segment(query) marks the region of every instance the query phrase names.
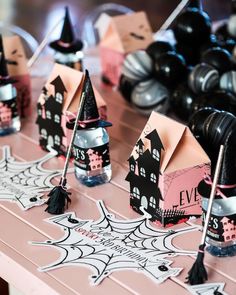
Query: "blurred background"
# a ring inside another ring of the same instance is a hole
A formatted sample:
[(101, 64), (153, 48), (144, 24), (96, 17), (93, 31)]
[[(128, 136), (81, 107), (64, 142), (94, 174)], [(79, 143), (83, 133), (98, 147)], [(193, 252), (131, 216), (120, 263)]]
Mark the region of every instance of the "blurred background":
[[(0, 16), (1, 26), (9, 27), (9, 25), (13, 25), (22, 28), (32, 35), (39, 43), (46, 34), (64, 14), (64, 6), (68, 5), (70, 9), (72, 21), (80, 37), (84, 28), (84, 24), (89, 17), (96, 11), (97, 7), (111, 2), (110, 1), (94, 0), (49, 0), (0, 0)], [(168, 16), (178, 4), (180, 0), (137, 0), (133, 1), (121, 0), (112, 2), (115, 4), (122, 5), (135, 11), (144, 10), (147, 14), (153, 30), (155, 33)], [(226, 18), (230, 13), (230, 0), (203, 0), (202, 2), (204, 10), (208, 13), (212, 20), (218, 20)], [(60, 25), (57, 31), (56, 29), (52, 37), (58, 37), (60, 30)]]

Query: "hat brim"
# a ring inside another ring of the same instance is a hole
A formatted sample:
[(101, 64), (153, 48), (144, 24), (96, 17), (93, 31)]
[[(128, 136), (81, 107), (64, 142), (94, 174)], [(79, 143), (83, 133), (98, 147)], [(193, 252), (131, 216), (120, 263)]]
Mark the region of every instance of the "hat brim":
[(49, 46), (53, 49), (62, 53), (73, 53), (79, 51), (83, 48), (83, 42), (81, 40), (77, 40), (71, 43), (67, 46), (63, 46), (60, 44), (60, 40), (57, 40), (50, 43), (49, 42)]
[[(82, 130), (90, 128), (94, 128), (103, 127), (101, 128), (111, 127), (112, 125), (112, 123), (104, 120), (96, 120), (98, 121), (87, 123), (86, 122), (83, 126), (78, 124), (77, 130)], [(66, 127), (69, 129), (73, 129), (74, 127), (74, 122), (75, 124), (74, 119), (73, 121), (67, 122)]]
[(8, 79), (0, 79), (0, 85), (3, 85), (1, 86), (9, 84), (14, 84), (18, 82), (19, 81), (11, 78), (6, 78)]

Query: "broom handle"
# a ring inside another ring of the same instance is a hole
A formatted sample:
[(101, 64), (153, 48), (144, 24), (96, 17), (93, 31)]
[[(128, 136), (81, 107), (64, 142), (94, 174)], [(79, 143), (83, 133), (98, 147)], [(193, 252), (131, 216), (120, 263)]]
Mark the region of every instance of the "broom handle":
[(202, 235), (201, 243), (202, 245), (205, 244), (205, 240), (207, 232), (210, 216), (215, 194), (216, 192), (219, 175), (221, 168), (223, 156), (224, 148), (223, 144), (222, 146), (221, 144), (220, 148), (216, 166), (213, 182), (212, 186), (209, 200), (208, 204), (207, 213), (205, 218), (205, 222)]
[(44, 48), (46, 46), (51, 35), (57, 27), (61, 22), (63, 19), (63, 18), (59, 20), (52, 28), (47, 34), (38, 47), (30, 59), (28, 60), (27, 65), (28, 68), (31, 68), (32, 66), (38, 58), (40, 54)]
[(159, 33), (159, 32), (167, 30), (172, 23), (175, 19), (180, 13), (189, 2), (191, 0), (182, 0), (174, 10), (169, 16), (166, 20), (158, 30), (155, 34)]
[(71, 151), (75, 136), (78, 122), (80, 115), (81, 117), (82, 107), (84, 103), (85, 97), (85, 90), (82, 94), (80, 101), (79, 107), (76, 118), (74, 125), (74, 126), (70, 142), (67, 152), (66, 158), (62, 175), (60, 183), (63, 185), (67, 171), (70, 158)]

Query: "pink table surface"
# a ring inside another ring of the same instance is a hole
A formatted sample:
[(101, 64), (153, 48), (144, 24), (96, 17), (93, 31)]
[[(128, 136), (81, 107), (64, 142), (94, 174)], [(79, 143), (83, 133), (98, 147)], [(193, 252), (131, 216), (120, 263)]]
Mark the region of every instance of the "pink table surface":
[[(42, 220), (51, 216), (44, 211), (45, 206), (34, 208), (24, 212), (14, 203), (0, 201), (0, 276), (5, 280), (27, 295), (52, 295), (61, 294), (65, 295), (80, 294), (119, 294), (123, 295), (130, 294), (178, 294), (184, 295), (189, 293), (184, 286), (185, 278), (194, 261), (194, 257), (186, 256), (172, 258), (174, 267), (183, 267), (183, 271), (176, 277), (168, 279), (163, 283), (158, 285), (140, 273), (129, 271), (122, 271), (113, 273), (98, 286), (89, 286), (88, 277), (92, 272), (84, 267), (68, 267), (60, 268), (44, 273), (38, 272), (37, 267), (45, 265), (56, 259), (59, 254), (55, 249), (48, 247), (34, 247), (27, 242), (31, 240), (43, 241), (49, 238), (56, 239), (62, 236), (62, 232), (60, 228), (51, 225)], [(96, 200), (103, 200), (109, 210), (121, 218), (136, 218), (137, 214), (130, 209), (129, 202), (128, 184), (124, 179), (128, 171), (127, 160), (136, 141), (148, 118), (140, 115), (127, 104), (117, 91), (101, 84), (99, 76), (93, 74), (92, 79), (108, 105), (108, 117), (114, 124), (109, 130), (111, 148), (110, 152), (113, 171), (113, 176), (111, 182), (94, 188), (88, 188), (79, 184), (72, 173), (67, 177), (72, 191), (72, 203), (69, 208), (70, 211), (75, 211), (78, 217), (86, 219), (90, 218), (95, 219), (100, 217), (96, 206)], [(10, 145), (14, 157), (20, 161), (37, 159), (46, 153), (38, 145), (38, 128), (35, 123), (36, 117), (36, 101), (44, 82), (46, 78), (33, 78), (33, 112), (31, 117), (26, 119), (22, 123), (22, 128), (19, 133), (0, 138), (0, 155), (3, 145)], [(225, 282), (225, 292), (232, 295), (236, 295), (236, 258), (214, 258), (207, 253), (205, 260), (209, 276), (208, 282)], [(184, 237), (176, 237), (174, 241), (177, 246), (183, 249), (197, 249), (200, 239), (201, 232), (190, 232)], [(55, 158), (48, 161), (44, 167), (52, 169), (63, 167), (63, 160)], [(56, 184), (59, 179), (54, 179)]]

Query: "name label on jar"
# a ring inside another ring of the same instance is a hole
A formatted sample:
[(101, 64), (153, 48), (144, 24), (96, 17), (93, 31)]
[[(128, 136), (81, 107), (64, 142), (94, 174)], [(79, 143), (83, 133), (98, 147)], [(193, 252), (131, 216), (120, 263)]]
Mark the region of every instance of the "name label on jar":
[(82, 148), (78, 146), (74, 145), (73, 148), (73, 155), (75, 160), (74, 163), (78, 168), (88, 171), (92, 171), (101, 169), (106, 166), (110, 164), (109, 148), (109, 144), (107, 142), (105, 145), (88, 148)]
[(12, 98), (12, 99), (5, 101), (0, 101), (0, 127), (3, 128), (9, 127), (11, 125), (12, 119), (18, 116), (16, 101), (16, 98)]
[[(236, 240), (236, 214), (225, 216), (217, 216), (213, 214), (211, 214), (208, 226), (207, 235), (207, 237), (214, 240), (218, 242), (229, 242), (233, 240)], [(203, 209), (203, 223), (205, 220), (206, 212), (207, 211)]]

